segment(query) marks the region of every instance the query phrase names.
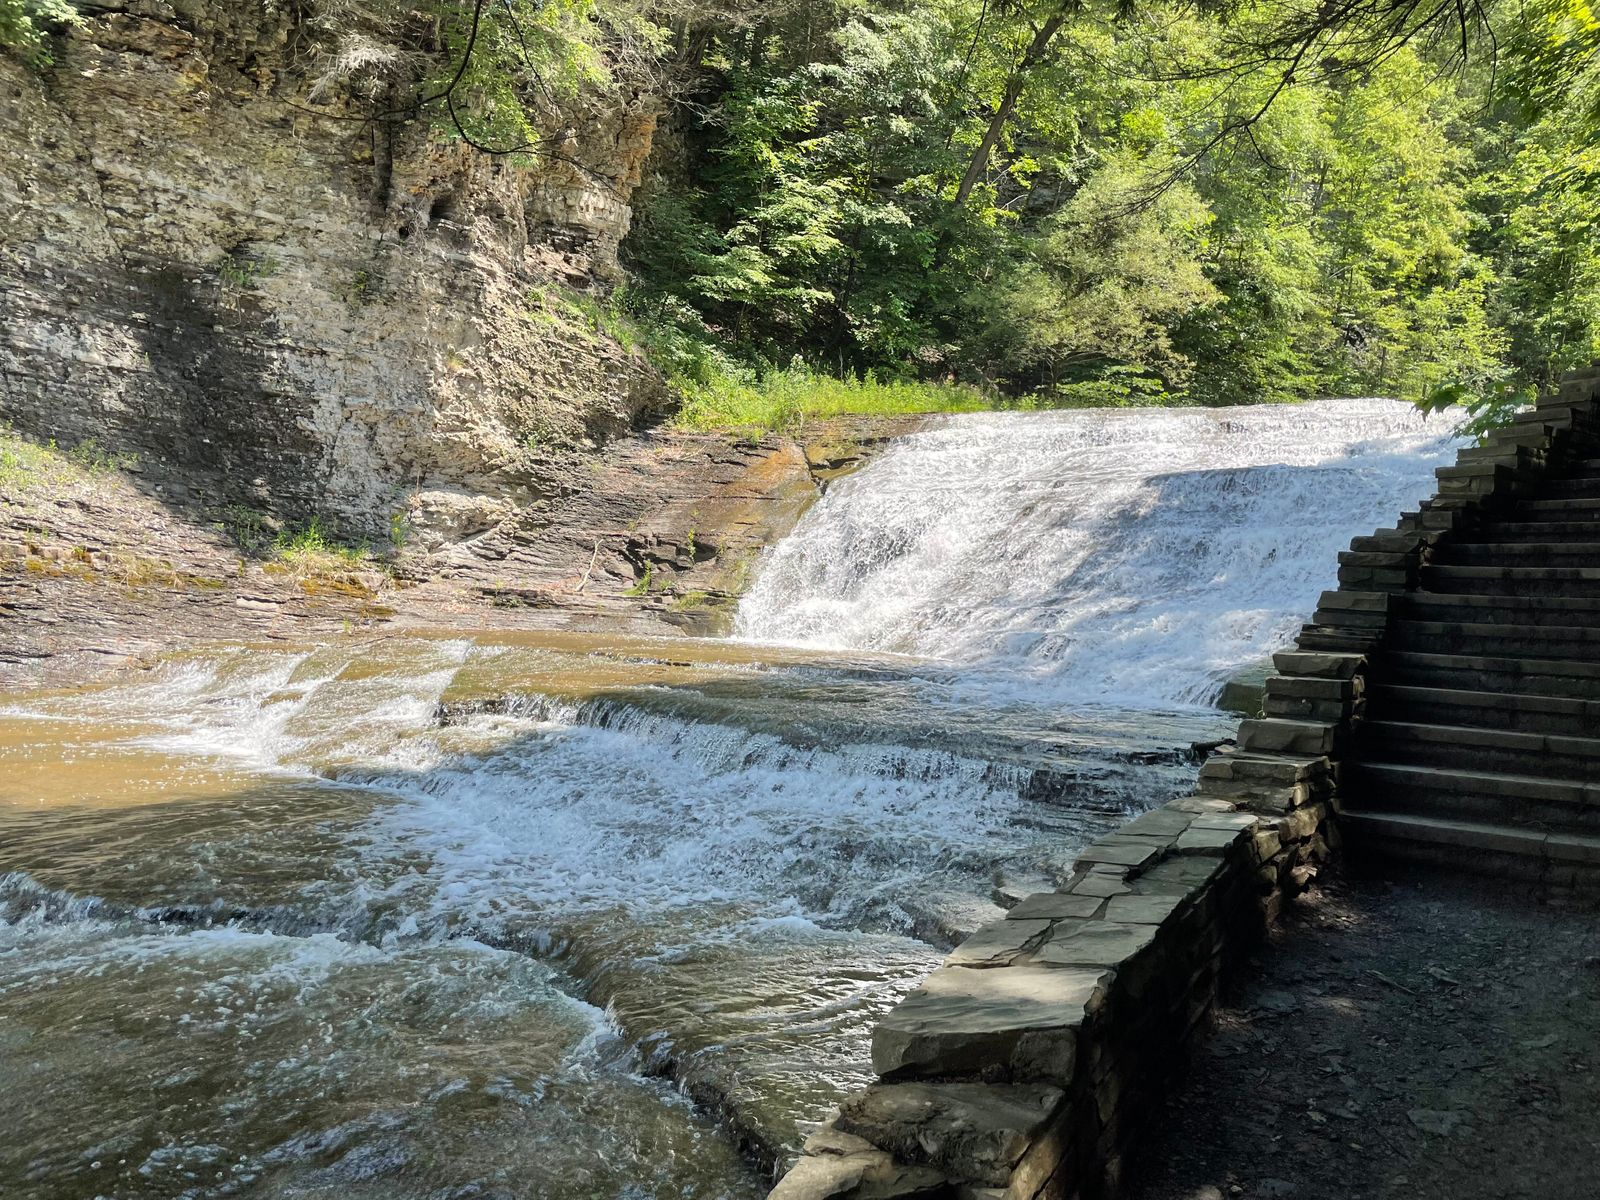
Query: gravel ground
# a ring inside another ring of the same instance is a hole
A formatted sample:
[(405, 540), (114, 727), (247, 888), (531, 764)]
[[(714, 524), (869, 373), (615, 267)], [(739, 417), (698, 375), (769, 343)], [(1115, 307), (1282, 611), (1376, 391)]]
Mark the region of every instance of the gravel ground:
[(1600, 1197), (1600, 921), (1592, 912), (1541, 906), (1529, 894), (1462, 878), (1422, 875), (1397, 867), (1385, 878), (1335, 878), (1298, 903), (1230, 995), (1182, 1083), (1127, 1169), (1127, 1200), (1388, 1200), (1584, 1199)]

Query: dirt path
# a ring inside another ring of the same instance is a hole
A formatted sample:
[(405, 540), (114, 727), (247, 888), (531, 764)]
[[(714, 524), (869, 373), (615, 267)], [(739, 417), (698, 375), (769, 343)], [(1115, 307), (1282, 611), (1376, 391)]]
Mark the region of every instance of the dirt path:
[(1572, 1200), (1600, 1197), (1600, 921), (1591, 913), (1542, 907), (1530, 898), (1466, 880), (1413, 876), (1396, 869), (1393, 883), (1367, 878), (1334, 880), (1299, 904), (1228, 999), (1218, 1023), (1136, 1161), (1128, 1164), (1128, 1200), (1388, 1200), (1474, 1200), (1507, 1197)]

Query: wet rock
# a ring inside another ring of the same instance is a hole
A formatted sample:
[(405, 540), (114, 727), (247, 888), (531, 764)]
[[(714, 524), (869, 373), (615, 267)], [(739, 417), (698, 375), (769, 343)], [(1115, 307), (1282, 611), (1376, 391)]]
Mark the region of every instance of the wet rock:
[(873, 1030), (872, 1066), (883, 1077), (969, 1076), (1017, 1080), (1064, 1080), (1070, 1077), (1075, 1058), (1077, 1030), (1087, 1015), (1102, 1005), (1109, 973), (1094, 969), (1021, 965), (982, 969), (953, 966), (937, 969)]
[(1004, 1185), (1036, 1135), (1059, 1109), (1065, 1095), (1061, 1089), (1045, 1085), (1000, 1085), (910, 1082), (877, 1085), (851, 1098), (842, 1108), (838, 1124), (843, 1130), (863, 1136), (907, 1163), (928, 1162), (955, 1178), (987, 1185)]
[(933, 1168), (898, 1164), (891, 1155), (859, 1137), (836, 1130), (821, 1132), (808, 1141), (805, 1153), (769, 1194), (769, 1200), (932, 1200), (950, 1195), (948, 1181)]

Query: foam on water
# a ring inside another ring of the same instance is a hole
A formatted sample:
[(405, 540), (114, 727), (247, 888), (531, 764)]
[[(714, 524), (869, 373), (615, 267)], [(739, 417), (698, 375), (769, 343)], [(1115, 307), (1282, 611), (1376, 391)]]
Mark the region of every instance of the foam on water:
[(0, 1029), (30, 1033), (28, 1054), (0, 1056), (0, 1178), (7, 1195), (65, 1197), (112, 1195), (162, 1200), (243, 1195), (338, 1195), (372, 1200), (466, 1194), (558, 1195), (579, 1184), (584, 1195), (753, 1200), (761, 1192), (711, 1123), (688, 1108), (667, 1084), (641, 1075), (642, 1063), (608, 1012), (566, 994), (550, 966), (468, 939), (389, 950), (324, 934), (288, 937), (233, 928), (179, 929), (83, 911), (18, 876), (0, 877)]
[(1337, 551), (1432, 492), (1432, 469), (1450, 459), (1457, 444), (1450, 423), (1395, 401), (1366, 399), (1214, 410), (1150, 409), (967, 415), (898, 441), (862, 471), (834, 486), (770, 554), (737, 613), (737, 633), (749, 639), (839, 649), (895, 651), (958, 661), (971, 667), (984, 688), (999, 695), (1098, 697), (1157, 704), (1209, 701), (1226, 675), (1261, 658), (1289, 637), (1321, 590), (1332, 585)]
[[(670, 686), (617, 673), (614, 647), (602, 682), (584, 677), (577, 652), (423, 638), (194, 652), (109, 689), (11, 704), (32, 787), (62, 787), (54, 806), (0, 808), (0, 836), (50, 887), (19, 873), (0, 877), (0, 1016), (49, 1030), (38, 1060), (95, 1102), (8, 1114), (42, 1132), (11, 1161), (0, 1147), (0, 1183), (54, 1171), (63, 1187), (40, 1195), (224, 1195), (268, 1178), (281, 1191), (407, 1199), (489, 1185), (526, 1194), (745, 1197), (760, 1186), (680, 1095), (638, 1073), (665, 1064), (758, 1145), (793, 1146), (797, 1129), (866, 1078), (870, 1023), (931, 968), (954, 933), (996, 916), (993, 886), (1051, 887), (1089, 837), (1193, 780), (1173, 749), (1222, 729), (1220, 714), (1169, 710), (1204, 696), (1220, 674), (1263, 653), (1306, 612), (1343, 542), (1421, 496), (1450, 439), (1402, 405), (1347, 400), (1289, 410), (968, 416), (902, 442), (829, 494), (773, 553), (738, 616), (743, 636), (922, 655), (914, 670), (807, 662), (686, 672)], [(495, 704), (436, 720), (454, 685), (489, 664)], [(576, 688), (503, 696), (561, 656)], [(179, 770), (203, 762), (182, 788), (145, 789), (137, 772)], [(84, 1164), (121, 1136), (125, 1171)], [(29, 1089), (0, 1059), (0, 1097)]]

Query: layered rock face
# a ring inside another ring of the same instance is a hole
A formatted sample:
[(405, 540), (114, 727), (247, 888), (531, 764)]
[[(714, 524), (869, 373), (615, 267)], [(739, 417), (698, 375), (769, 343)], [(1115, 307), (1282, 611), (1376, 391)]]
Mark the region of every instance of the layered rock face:
[(628, 201), (655, 128), (652, 101), (611, 98), (562, 132), (561, 161), (522, 166), (431, 137), (424, 123), (370, 123), (353, 109), (310, 104), (299, 63), (308, 33), (286, 7), (221, 0), (137, 0), (118, 11), (92, 13), (43, 74), (0, 52), (0, 419), (33, 436), (136, 452), (153, 491), (174, 503), (223, 512), (235, 506), (294, 523), (318, 516), (351, 536), (386, 536), (397, 517), (445, 539), (468, 536), (560, 491), (558, 448), (579, 449), (624, 431), (666, 399), (659, 378), (639, 356), (588, 322), (563, 288), (603, 290), (617, 277), (616, 248), (629, 223)]

